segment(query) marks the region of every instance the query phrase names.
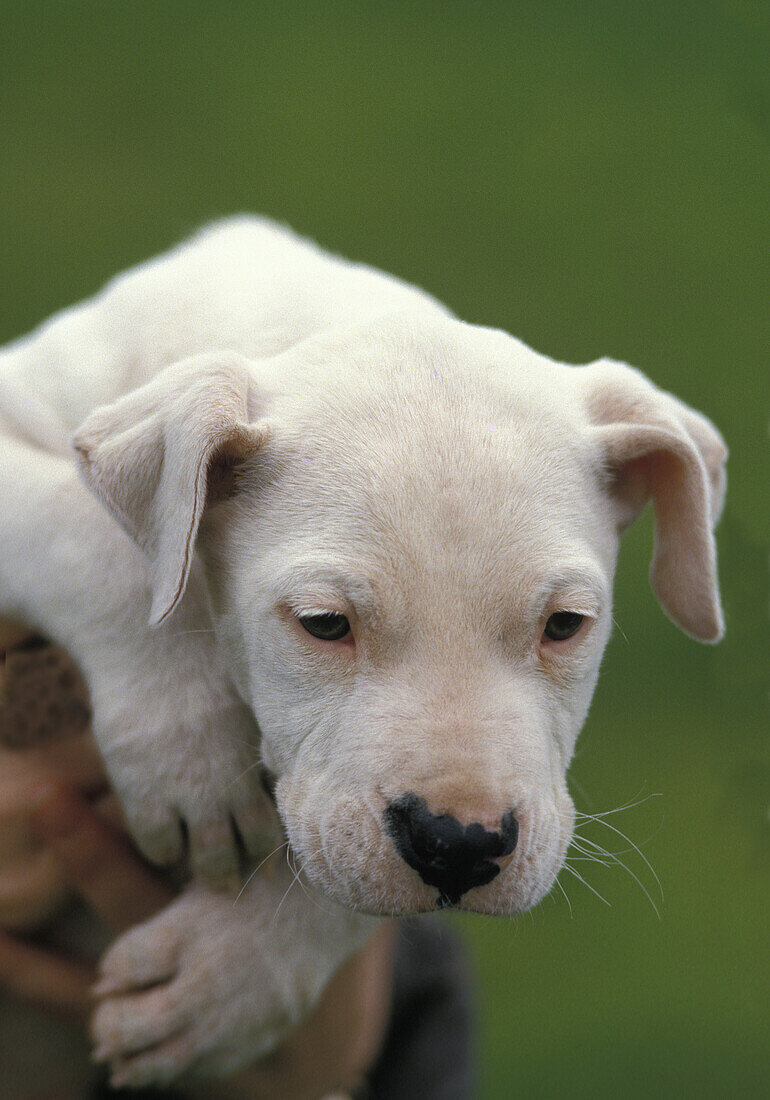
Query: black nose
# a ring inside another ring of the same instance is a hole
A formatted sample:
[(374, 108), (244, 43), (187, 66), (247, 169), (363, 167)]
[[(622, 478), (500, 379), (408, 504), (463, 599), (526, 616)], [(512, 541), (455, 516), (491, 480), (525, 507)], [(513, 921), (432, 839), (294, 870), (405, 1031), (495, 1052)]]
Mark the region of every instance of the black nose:
[(502, 818), (500, 832), (488, 831), (480, 822), (464, 826), (450, 814), (433, 815), (424, 800), (410, 792), (392, 801), (385, 810), (386, 825), (399, 853), (409, 866), (418, 872), (425, 883), (439, 889), (439, 907), (455, 904), (468, 889), (489, 883), (500, 872), (500, 866), (491, 860), (511, 853), (517, 844), (518, 824), (511, 810)]

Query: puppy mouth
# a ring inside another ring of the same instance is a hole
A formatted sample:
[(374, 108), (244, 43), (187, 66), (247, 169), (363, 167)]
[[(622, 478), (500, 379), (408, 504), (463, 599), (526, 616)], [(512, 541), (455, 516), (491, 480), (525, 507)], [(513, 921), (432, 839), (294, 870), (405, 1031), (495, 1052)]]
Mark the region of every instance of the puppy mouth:
[(468, 823), (445, 812), (433, 813), (425, 800), (409, 792), (386, 801), (349, 787), (340, 790), (331, 783), (289, 775), (273, 776), (263, 769), (262, 778), (267, 793), (274, 796), (290, 842), (309, 884), (343, 907), (367, 914), (396, 917), (447, 909), (478, 913), (512, 914), (526, 911), (547, 892), (557, 860), (553, 814), (539, 814), (533, 827), (533, 814), (523, 799), (511, 800), (511, 808), (501, 815), (480, 812)]

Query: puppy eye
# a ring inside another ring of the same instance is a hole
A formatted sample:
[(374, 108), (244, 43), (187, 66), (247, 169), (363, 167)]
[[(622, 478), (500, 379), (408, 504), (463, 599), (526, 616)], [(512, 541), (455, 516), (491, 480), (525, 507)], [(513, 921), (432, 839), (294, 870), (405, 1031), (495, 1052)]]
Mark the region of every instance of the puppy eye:
[(346, 617), (338, 613), (329, 612), (319, 614), (299, 616), (299, 622), (308, 633), (321, 640), (328, 641), (335, 641), (343, 639), (350, 633), (350, 626)]
[(551, 615), (547, 621), (544, 630), (544, 637), (553, 641), (564, 641), (578, 632), (584, 620), (584, 615), (567, 611), (560, 611)]

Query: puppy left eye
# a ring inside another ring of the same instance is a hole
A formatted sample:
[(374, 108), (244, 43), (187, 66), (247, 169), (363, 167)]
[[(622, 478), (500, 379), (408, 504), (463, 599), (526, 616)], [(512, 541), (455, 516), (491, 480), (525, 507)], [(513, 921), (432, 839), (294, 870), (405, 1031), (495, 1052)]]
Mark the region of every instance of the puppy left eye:
[(551, 615), (547, 621), (544, 630), (544, 638), (553, 641), (564, 641), (578, 632), (585, 618), (582, 614), (565, 611), (560, 611)]
[(350, 626), (347, 618), (343, 614), (329, 612), (320, 614), (299, 616), (299, 622), (308, 633), (321, 640), (328, 641), (336, 641), (341, 640), (350, 634)]

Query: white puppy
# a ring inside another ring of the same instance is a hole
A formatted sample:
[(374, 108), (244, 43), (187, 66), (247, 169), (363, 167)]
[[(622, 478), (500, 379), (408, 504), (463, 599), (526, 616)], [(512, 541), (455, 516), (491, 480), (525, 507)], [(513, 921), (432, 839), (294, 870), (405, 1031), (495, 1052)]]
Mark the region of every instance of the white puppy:
[(651, 498), (657, 515), (652, 587), (669, 616), (694, 638), (714, 643), (722, 633), (712, 531), (723, 499), (725, 446), (711, 423), (628, 367), (608, 360), (577, 368), (552, 361), (502, 332), (461, 323), (426, 294), (370, 269), (340, 261), (265, 220), (242, 217), (212, 227), (169, 254), (120, 277), (92, 300), (65, 312), (0, 353), (0, 611), (34, 625), (71, 650), (91, 689), (96, 738), (138, 844), (155, 862), (175, 863), (189, 844), (193, 868), (210, 879), (236, 869), (239, 842), (255, 857), (269, 850), (274, 817), (255, 763), (262, 760), (310, 899), (283, 873), (253, 879), (238, 902), (196, 884), (165, 912), (120, 940), (106, 957), (95, 1030), (101, 1056), (112, 1061), (120, 1082), (166, 1081), (181, 1071), (224, 1072), (269, 1048), (306, 1012), (340, 962), (366, 940), (379, 915), (415, 913), (447, 905), (484, 913), (521, 913), (551, 889), (570, 840), (574, 816), (564, 777), (593, 691), (611, 624), (611, 590), (620, 534)]

